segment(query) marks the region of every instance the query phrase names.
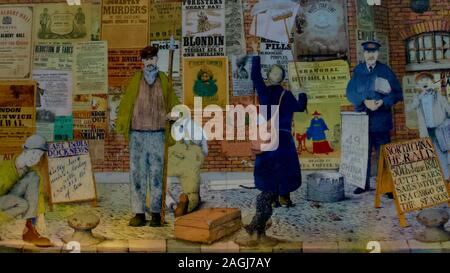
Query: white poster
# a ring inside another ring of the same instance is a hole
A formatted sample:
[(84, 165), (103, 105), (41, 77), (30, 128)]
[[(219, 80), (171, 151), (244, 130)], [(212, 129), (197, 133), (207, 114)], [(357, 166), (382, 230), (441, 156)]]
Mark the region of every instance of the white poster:
[(227, 56), (242, 55), (246, 53), (246, 45), (244, 27), (244, 22), (242, 0), (227, 0), (226, 3), (226, 52)]
[[(158, 54), (158, 61), (157, 66), (158, 64), (159, 71), (165, 72), (167, 74), (169, 70), (169, 65), (170, 41), (166, 40), (167, 41), (152, 41), (151, 44), (159, 49)], [(180, 45), (179, 41), (175, 41), (175, 48), (173, 58), (172, 76), (178, 78), (180, 77)]]
[[(270, 67), (274, 64), (277, 64), (284, 68), (287, 75), (288, 69), (288, 64), (293, 61), (293, 57), (290, 44), (282, 43), (275, 41), (269, 40), (262, 38), (260, 45), (260, 51), (262, 75), (265, 80)], [(284, 81), (287, 81), (288, 76)]]

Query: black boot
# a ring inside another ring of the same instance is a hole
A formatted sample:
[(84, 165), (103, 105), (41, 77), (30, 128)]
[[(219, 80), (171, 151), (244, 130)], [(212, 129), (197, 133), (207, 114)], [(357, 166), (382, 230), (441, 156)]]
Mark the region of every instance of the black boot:
[(279, 198), (279, 202), (282, 207), (287, 207), (285, 208), (293, 207), (295, 206), (292, 201), (290, 197), (290, 195), (289, 193), (285, 195), (280, 195)]
[(360, 188), (359, 187), (355, 189), (353, 193), (357, 195), (361, 194), (366, 192), (366, 189)]
[(149, 225), (149, 226), (154, 227), (161, 227), (161, 215), (158, 213), (151, 213), (152, 217), (150, 222)]
[(137, 213), (129, 222), (129, 226), (134, 227), (140, 227), (145, 226), (146, 222), (145, 215), (145, 213)]

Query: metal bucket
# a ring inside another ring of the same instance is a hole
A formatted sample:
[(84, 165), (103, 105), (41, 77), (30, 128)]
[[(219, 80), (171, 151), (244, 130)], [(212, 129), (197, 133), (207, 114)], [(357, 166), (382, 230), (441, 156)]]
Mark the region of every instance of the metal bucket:
[(307, 200), (312, 201), (324, 202), (329, 203), (342, 201), (345, 199), (344, 182), (344, 176), (339, 173), (335, 172), (318, 172), (307, 175)]

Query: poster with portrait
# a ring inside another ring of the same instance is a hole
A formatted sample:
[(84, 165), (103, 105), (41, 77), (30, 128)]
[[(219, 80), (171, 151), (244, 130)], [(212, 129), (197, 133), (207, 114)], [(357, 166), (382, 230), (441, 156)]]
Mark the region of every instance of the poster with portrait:
[(121, 89), (125, 88), (126, 85), (129, 80), (136, 72), (142, 68), (142, 63), (140, 57), (140, 50), (130, 49), (122, 49), (118, 50), (108, 50), (108, 85), (110, 89), (110, 92), (118, 93)]
[(74, 53), (75, 62), (73, 67), (74, 83), (74, 94), (90, 94), (94, 93), (99, 94), (108, 92), (108, 58), (107, 41), (89, 41), (75, 44)]
[(78, 94), (73, 96), (73, 109), (74, 139), (78, 140), (83, 139), (90, 140), (101, 139), (105, 139), (108, 128), (107, 111), (108, 94)]
[(300, 2), (300, 9), (295, 18), (294, 35), (294, 54), (297, 61), (303, 60), (309, 56), (324, 57), (328, 57), (333, 58), (347, 56), (348, 46), (348, 38), (346, 24), (346, 12), (347, 8), (345, 0), (325, 1), (327, 0), (306, 0)]
[(183, 1), (182, 10), (182, 34), (183, 38), (182, 43), (182, 57), (202, 57), (225, 56), (226, 51), (225, 26), (225, 1), (221, 0), (216, 0), (213, 4), (203, 1)]
[[(267, 74), (271, 66), (275, 64), (280, 65), (286, 71), (288, 71), (288, 67), (289, 63), (293, 61), (293, 57), (291, 49), (291, 46), (288, 42), (287, 44), (275, 41), (264, 39), (266, 38), (261, 38), (260, 47), (260, 51), (259, 55), (261, 59), (261, 69), (262, 75), (265, 80), (267, 79)], [(284, 81), (287, 82), (287, 76)]]
[(28, 79), (31, 77), (32, 43), (32, 24), (33, 8), (26, 6), (7, 6), (3, 7), (0, 7), (0, 15), (1, 19), (0, 24), (0, 79)]
[(194, 96), (202, 99), (202, 107), (213, 104), (221, 107), (224, 109), (228, 103), (228, 57), (209, 57), (207, 58), (183, 58), (183, 92), (184, 104), (188, 106), (189, 108), (194, 109)]
[(92, 5), (90, 4), (77, 5), (57, 4), (51, 3), (53, 4), (43, 4), (35, 5), (34, 18), (34, 23), (35, 43), (60, 42), (66, 42), (89, 41), (91, 38), (91, 11)]
[(35, 122), (36, 118), (35, 107), (35, 101), (36, 85), (34, 81), (0, 81), (0, 139), (2, 140), (0, 144), (0, 154), (17, 150), (21, 150), (24, 142), (27, 138), (35, 133)]
[(231, 58), (233, 86), (233, 96), (248, 96), (254, 94), (254, 90), (253, 83), (251, 79), (252, 59), (252, 55), (242, 55), (238, 56), (232, 56)]
[(61, 43), (55, 42), (50, 42), (48, 43), (39, 43), (35, 44), (34, 49), (34, 53), (33, 68), (41, 70), (45, 69), (52, 70), (66, 70), (71, 71), (73, 66), (74, 50), (74, 43), (68, 42)]
[[(151, 45), (158, 48), (158, 60), (157, 64), (159, 69), (159, 71), (165, 72), (167, 74), (169, 70), (169, 64), (170, 44), (170, 40), (166, 40), (164, 41), (153, 41), (152, 40)], [(173, 56), (173, 60), (172, 75), (175, 79), (180, 77), (180, 45), (179, 41), (175, 41), (175, 48)]]
[(228, 0), (225, 5), (226, 7), (225, 23), (226, 31), (226, 56), (235, 56), (242, 55), (246, 53), (246, 46), (244, 26), (244, 20), (243, 11), (242, 0)]
[(115, 0), (104, 0), (102, 3), (102, 10), (101, 39), (108, 41), (108, 48), (112, 49), (129, 48), (136, 48), (140, 49), (145, 47), (148, 43), (149, 11), (149, 1), (147, 0), (119, 1)]
[(150, 41), (170, 40), (172, 34), (176, 40), (181, 40), (182, 36), (181, 21), (182, 23), (181, 1), (177, 2), (165, 2), (151, 3), (149, 13), (150, 18), (149, 37)]
[(300, 158), (302, 169), (309, 170), (325, 170), (338, 169), (340, 164), (341, 152), (341, 128), (340, 105), (339, 101), (329, 101), (325, 99), (318, 102), (308, 103), (308, 113), (304, 112), (294, 114), (294, 138), (296, 142), (297, 152)]

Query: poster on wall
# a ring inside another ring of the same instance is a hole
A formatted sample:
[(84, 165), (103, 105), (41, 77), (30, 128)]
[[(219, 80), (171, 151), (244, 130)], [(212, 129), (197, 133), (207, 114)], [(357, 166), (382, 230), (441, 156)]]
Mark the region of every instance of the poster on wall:
[(118, 112), (118, 108), (123, 95), (121, 94), (111, 94), (109, 95), (108, 96), (108, 104), (109, 124), (109, 132), (112, 133), (116, 131), (116, 125), (115, 127)]
[(121, 48), (135, 48), (142, 49), (148, 44), (149, 10), (149, 1), (147, 0), (124, 1), (110, 0), (104, 0), (102, 3), (102, 22), (101, 39), (108, 41), (108, 48), (114, 49)]
[(359, 63), (364, 62), (364, 51), (361, 45), (364, 42), (370, 40), (374, 40), (378, 41), (381, 45), (379, 52), (379, 56), (378, 60), (383, 63), (389, 65), (389, 38), (387, 33), (378, 31), (356, 29), (356, 34), (357, 36), (356, 41), (357, 55), (357, 59)]
[(101, 7), (102, 9), (101, 3), (98, 3), (94, 4), (93, 2), (91, 10), (91, 41), (98, 41), (100, 40), (101, 30)]
[(76, 43), (74, 50), (74, 54), (75, 62), (73, 67), (74, 79), (74, 94), (90, 94), (94, 93), (99, 94), (108, 92), (108, 56), (107, 43), (104, 41), (89, 41), (91, 42)]
[(57, 116), (68, 116), (72, 114), (72, 76), (70, 71), (48, 70), (33, 70), (33, 79), (37, 82), (36, 103), (36, 129), (37, 133), (45, 137), (49, 141), (54, 141), (54, 136), (55, 124)]
[(101, 139), (105, 139), (108, 127), (107, 112), (107, 94), (79, 94), (73, 96), (73, 123), (74, 139), (78, 140), (83, 139), (90, 140)]
[(41, 4), (35, 5), (34, 18), (34, 23), (35, 43), (58, 42), (65, 42), (88, 41), (91, 39), (91, 11), (92, 5), (88, 4), (78, 5), (56, 4)]
[(226, 19), (225, 23), (226, 31), (226, 56), (237, 56), (242, 55), (246, 53), (246, 45), (244, 27), (244, 21), (242, 1), (240, 0), (229, 0), (225, 2), (226, 9), (226, 13), (225, 17)]
[(134, 75), (136, 71), (142, 68), (142, 63), (140, 57), (140, 51), (131, 49), (123, 49), (119, 50), (108, 50), (108, 84), (111, 92), (116, 93), (120, 93), (126, 85), (130, 78)]
[(172, 34), (176, 40), (181, 40), (182, 36), (181, 23), (182, 18), (181, 5), (181, 1), (179, 2), (155, 3), (151, 3), (149, 13), (150, 18), (149, 37), (150, 41), (170, 40)]
[(73, 140), (73, 116), (57, 116), (56, 118), (55, 116), (54, 130), (53, 132), (55, 141), (64, 141)]
[(233, 85), (233, 96), (246, 96), (253, 95), (254, 93), (253, 83), (251, 79), (252, 59), (252, 55), (242, 55), (238, 56), (233, 56), (231, 57)]
[(182, 47), (183, 57), (202, 57), (225, 56), (226, 51), (225, 26), (225, 4), (223, 0), (216, 0), (213, 5), (203, 1), (200, 4), (199, 1), (183, 1), (182, 10), (182, 34), (183, 38), (182, 43)]
[(369, 5), (367, 0), (357, 0), (355, 1), (356, 5), (356, 10), (357, 28), (363, 30), (369, 31), (373, 31), (375, 29), (374, 20), (374, 7), (373, 5)]
[(297, 152), (299, 155), (302, 169), (309, 170), (334, 169), (338, 169), (340, 164), (341, 152), (341, 129), (340, 106), (339, 101), (330, 101), (326, 98), (317, 102), (308, 103), (308, 108), (309, 112), (297, 113), (294, 114), (294, 134), (297, 146)]
[[(289, 63), (293, 61), (293, 58), (291, 49), (291, 45), (261, 38), (260, 47), (260, 51), (259, 55), (261, 59), (261, 65), (262, 75), (265, 80), (267, 79), (267, 74), (271, 66), (275, 64), (279, 65), (284, 68), (285, 71), (288, 71), (288, 67)], [(287, 81), (287, 78), (284, 80)]]
[[(164, 41), (152, 41), (151, 44), (159, 49), (158, 52), (158, 61), (157, 66), (158, 64), (159, 71), (165, 72), (167, 75), (169, 68), (169, 62), (170, 44), (170, 40), (166, 40)], [(175, 41), (175, 48), (173, 58), (172, 76), (175, 78), (179, 78), (180, 76), (180, 45), (179, 41)]]
[(202, 100), (203, 107), (213, 104), (220, 106), (224, 109), (228, 103), (228, 57), (210, 57), (206, 58), (183, 58), (183, 92), (184, 104), (194, 110), (194, 97), (200, 97)]
[(89, 153), (89, 149), (87, 141), (71, 141), (69, 142), (57, 142), (49, 144), (48, 159), (48, 169), (50, 189), (51, 194), (50, 199), (51, 203), (64, 203), (86, 201), (94, 200), (97, 198), (96, 189)]
[[(346, 89), (348, 82), (350, 79), (349, 64), (343, 60), (336, 60), (332, 61), (312, 62), (297, 62), (297, 64), (291, 63), (289, 65), (289, 82), (291, 90), (294, 94), (298, 94), (301, 90), (305, 91), (310, 99), (328, 100), (339, 101), (343, 103), (346, 102)], [(300, 78), (300, 82), (303, 83), (303, 90), (299, 86), (298, 76)]]
[(33, 68), (41, 70), (43, 69), (54, 70), (67, 70), (71, 71), (73, 66), (74, 50), (74, 44), (69, 42), (63, 43), (51, 42), (53, 43), (39, 43), (34, 46)]
[(25, 6), (11, 6), (7, 7), (0, 7), (0, 15), (1, 19), (0, 24), (0, 79), (28, 79), (31, 77), (32, 35), (32, 24), (33, 8)]
[(405, 119), (405, 123), (407, 128), (412, 130), (417, 129), (418, 129), (418, 125), (417, 112), (415, 111), (408, 111), (410, 107), (410, 106), (414, 99), (420, 92), (420, 91), (416, 86), (415, 79), (415, 75), (405, 75), (402, 80), (403, 99), (404, 103)]
[(345, 183), (361, 188), (365, 187), (367, 172), (368, 154), (368, 150), (367, 148), (369, 144), (368, 133), (369, 124), (368, 115), (363, 112), (342, 112), (341, 115), (342, 128), (341, 145), (341, 159), (339, 171), (345, 178)]
[(348, 39), (346, 25), (347, 16), (346, 15), (346, 0), (336, 0), (332, 1), (322, 0), (307, 0), (305, 1), (300, 1), (300, 8), (295, 19), (294, 34), (294, 53), (297, 61), (301, 61), (305, 57), (311, 56), (340, 57), (347, 55), (348, 47)]
[(0, 81), (0, 139), (2, 140), (0, 144), (0, 153), (5, 152), (11, 152), (11, 150), (21, 150), (23, 144), (27, 137), (32, 136), (35, 132), (35, 122), (36, 118), (35, 107), (35, 101), (36, 85), (34, 81)]

